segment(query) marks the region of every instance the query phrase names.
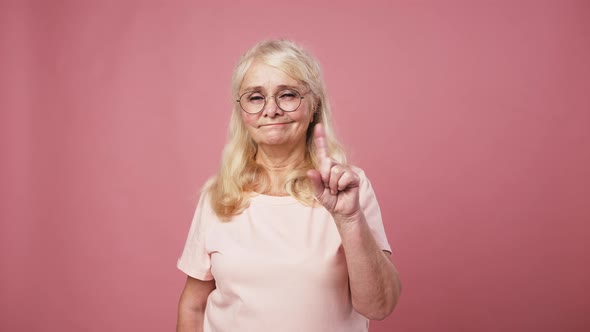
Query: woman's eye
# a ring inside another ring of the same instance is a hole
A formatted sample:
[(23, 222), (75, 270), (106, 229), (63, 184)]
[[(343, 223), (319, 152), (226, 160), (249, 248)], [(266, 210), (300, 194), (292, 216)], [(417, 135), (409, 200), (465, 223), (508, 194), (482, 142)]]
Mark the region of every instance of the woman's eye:
[(297, 95), (297, 93), (292, 91), (284, 91), (286, 92), (282, 92), (279, 96), (279, 98), (284, 99), (288, 99), (295, 98)]
[(250, 102), (259, 102), (264, 100), (264, 98), (263, 96), (258, 94), (253, 94), (255, 95), (251, 95), (246, 99)]

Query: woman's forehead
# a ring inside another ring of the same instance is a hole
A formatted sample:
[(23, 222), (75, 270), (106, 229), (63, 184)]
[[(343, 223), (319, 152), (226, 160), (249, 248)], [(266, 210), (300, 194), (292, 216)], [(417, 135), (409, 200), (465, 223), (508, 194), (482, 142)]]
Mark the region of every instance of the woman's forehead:
[(296, 88), (301, 87), (300, 82), (287, 74), (287, 73), (280, 69), (260, 62), (254, 62), (247, 71), (240, 87), (240, 91), (261, 90), (273, 90), (283, 88)]

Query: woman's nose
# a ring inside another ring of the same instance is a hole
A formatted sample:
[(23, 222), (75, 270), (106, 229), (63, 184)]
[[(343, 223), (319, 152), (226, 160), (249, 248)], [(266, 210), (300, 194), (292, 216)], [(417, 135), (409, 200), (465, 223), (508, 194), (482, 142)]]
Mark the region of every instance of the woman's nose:
[(273, 117), (277, 115), (282, 115), (283, 111), (278, 105), (274, 96), (268, 96), (266, 102), (262, 111), (264, 116), (266, 116)]

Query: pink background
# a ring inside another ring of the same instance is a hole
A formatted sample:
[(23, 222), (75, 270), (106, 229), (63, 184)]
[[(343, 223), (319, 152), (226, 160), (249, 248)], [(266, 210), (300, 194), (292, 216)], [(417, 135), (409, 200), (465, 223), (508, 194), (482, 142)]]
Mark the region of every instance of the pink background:
[(349, 149), (352, 161), (366, 170), (375, 187), (403, 283), (403, 295), (394, 313), (386, 321), (372, 323), (372, 331), (590, 331), (590, 290), (590, 1), (363, 1), (355, 5), (304, 1), (286, 3), (241, 1), (70, 1), (2, 1), (0, 7), (0, 147), (1, 270), (0, 331), (167, 331), (174, 330), (177, 301), (186, 277), (174, 267), (185, 240), (200, 186), (216, 170), (225, 138), (231, 100), (229, 93), (230, 73), (237, 58), (246, 48), (266, 37), (289, 37), (308, 47), (323, 63), (337, 130)]

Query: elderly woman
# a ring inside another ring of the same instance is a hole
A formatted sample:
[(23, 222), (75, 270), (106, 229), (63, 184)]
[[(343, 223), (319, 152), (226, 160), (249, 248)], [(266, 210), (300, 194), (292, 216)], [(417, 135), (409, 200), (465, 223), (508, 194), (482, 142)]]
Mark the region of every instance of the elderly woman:
[(328, 101), (318, 62), (299, 46), (289, 41), (280, 40), (262, 42), (250, 49), (240, 59), (233, 73), (233, 93), (236, 100), (229, 128), (229, 141), (224, 148), (220, 172), (205, 185), (193, 218), (185, 247), (178, 261), (178, 268), (188, 275), (179, 303), (177, 331), (339, 331), (367, 331), (369, 319), (383, 319), (391, 313), (400, 295), (400, 283), (397, 271), (390, 259), (390, 249), (383, 227), (379, 207), (370, 183), (363, 171), (346, 163), (344, 154), (333, 133)]

